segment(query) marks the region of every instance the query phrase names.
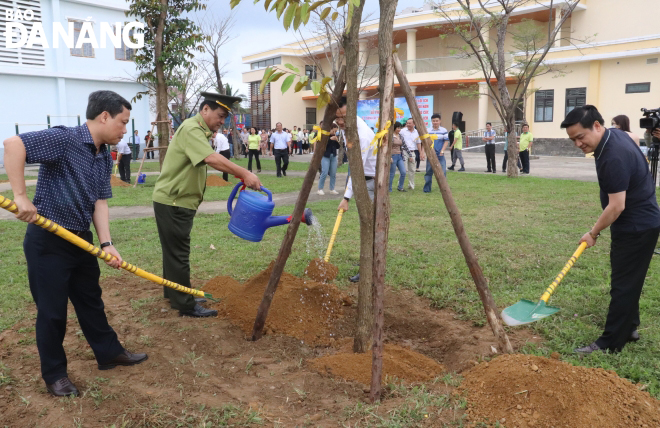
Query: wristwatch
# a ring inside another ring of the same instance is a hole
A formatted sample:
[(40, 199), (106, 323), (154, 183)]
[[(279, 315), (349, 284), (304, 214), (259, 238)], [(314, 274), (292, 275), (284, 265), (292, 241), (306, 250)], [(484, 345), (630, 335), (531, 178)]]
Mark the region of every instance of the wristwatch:
[(108, 242), (101, 243), (100, 248), (102, 249), (109, 246), (113, 246), (113, 245), (112, 241), (106, 241)]
[(346, 197), (342, 198), (348, 202), (350, 202), (350, 198)]

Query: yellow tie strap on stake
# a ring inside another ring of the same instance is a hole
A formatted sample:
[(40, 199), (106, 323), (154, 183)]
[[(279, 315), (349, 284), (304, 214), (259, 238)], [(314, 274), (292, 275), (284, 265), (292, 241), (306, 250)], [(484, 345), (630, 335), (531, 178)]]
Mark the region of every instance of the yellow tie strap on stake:
[(382, 144), (382, 140), (387, 134), (392, 122), (388, 120), (385, 125), (385, 126), (382, 130), (375, 134), (375, 135), (371, 143), (370, 142), (369, 148), (374, 148), (373, 152), (374, 156), (377, 153), (378, 149)]
[(330, 240), (326, 254), (324, 258), (324, 261), (328, 263), (330, 256), (336, 236), (341, 222), (344, 211), (344, 209), (340, 210), (339, 211), (333, 231)]
[(403, 110), (398, 108), (394, 108), (395, 114), (396, 112), (396, 117), (400, 116), (402, 117), (404, 116), (404, 112)]
[(434, 146), (434, 141), (439, 138), (437, 134), (428, 134), (428, 133), (424, 135), (419, 137), (420, 141), (428, 138), (432, 140), (431, 147), (433, 150)]
[(313, 130), (317, 131), (317, 134), (310, 141), (311, 143), (315, 143), (319, 141), (322, 137), (322, 135), (326, 135), (328, 136), (330, 135), (330, 131), (326, 131), (315, 125), (314, 127), (313, 125)]
[[(62, 238), (89, 253), (105, 261), (110, 261), (115, 257), (81, 238), (54, 222), (39, 215), (37, 215), (36, 225)], [(125, 270), (159, 285), (165, 286), (181, 292), (209, 299), (217, 302), (219, 300), (213, 298), (211, 294), (198, 290), (186, 287), (145, 271), (123, 260), (120, 267)], [(19, 213), (16, 205), (12, 200), (0, 195), (0, 207), (15, 214)]]

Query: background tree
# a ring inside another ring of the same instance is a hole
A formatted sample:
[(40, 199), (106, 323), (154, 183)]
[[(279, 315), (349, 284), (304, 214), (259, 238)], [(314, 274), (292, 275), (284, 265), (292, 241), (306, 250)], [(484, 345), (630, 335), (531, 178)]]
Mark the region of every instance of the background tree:
[[(515, 122), (516, 110), (520, 108), (533, 89), (529, 87), (534, 77), (559, 70), (544, 63), (548, 52), (560, 38), (558, 36), (564, 24), (581, 0), (566, 0), (561, 5), (561, 12), (553, 20), (554, 6), (553, 0), (545, 2), (537, 0), (495, 0), (486, 2), (481, 0), (476, 3), (470, 0), (456, 0), (461, 9), (442, 1), (434, 3), (437, 13), (448, 22), (451, 33), (458, 35), (464, 44), (459, 48), (464, 55), (475, 59), (477, 69), (483, 74), (488, 90), (486, 94), (476, 94), (489, 97), (508, 133), (508, 155), (507, 176), (518, 177), (517, 161), (519, 153), (515, 130)], [(548, 17), (547, 25), (532, 21), (525, 21), (512, 31), (511, 18), (518, 9), (533, 5), (541, 5), (547, 9)], [(507, 37), (513, 37), (512, 51), (508, 52), (505, 46)], [(512, 92), (507, 85), (507, 78), (514, 80)], [(494, 78), (496, 83), (490, 82)]]
[[(168, 119), (168, 88), (178, 86), (180, 82), (172, 79), (172, 71), (179, 67), (190, 67), (195, 52), (204, 50), (201, 42), (203, 37), (195, 23), (184, 15), (189, 12), (205, 9), (206, 5), (199, 0), (132, 0), (126, 15), (136, 18), (145, 23), (144, 32), (144, 47), (136, 52), (135, 59), (136, 67), (139, 73), (136, 80), (141, 83), (150, 83), (155, 87), (157, 120), (163, 121)], [(169, 125), (165, 123), (158, 123), (158, 143), (161, 147), (169, 145)], [(165, 156), (163, 152), (160, 158), (161, 166)], [(140, 98), (143, 93), (139, 93), (136, 98)]]

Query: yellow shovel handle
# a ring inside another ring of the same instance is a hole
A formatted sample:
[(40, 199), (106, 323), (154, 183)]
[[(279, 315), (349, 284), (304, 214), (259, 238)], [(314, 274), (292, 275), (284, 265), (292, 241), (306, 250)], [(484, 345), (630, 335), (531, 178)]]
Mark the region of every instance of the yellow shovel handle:
[[(76, 235), (70, 232), (56, 223), (37, 214), (37, 220), (35, 224), (50, 232), (59, 236), (89, 253), (108, 262), (116, 257), (93, 245)], [(201, 297), (209, 297), (209, 295), (200, 290), (189, 288), (157, 276), (124, 261), (123, 260), (120, 267), (143, 278), (163, 286), (171, 288), (181, 292)], [(19, 212), (16, 205), (12, 200), (0, 195), (0, 207), (15, 214)]]
[(336, 236), (338, 229), (340, 225), (344, 210), (342, 209), (343, 210), (339, 210), (339, 211), (335, 224), (330, 240), (328, 248), (326, 254), (323, 261), (328, 262), (330, 257), (330, 256)]
[(578, 248), (555, 279), (546, 290), (543, 294), (540, 299), (546, 303), (552, 295), (562, 280), (571, 268), (575, 263), (587, 246), (587, 242), (582, 242)]

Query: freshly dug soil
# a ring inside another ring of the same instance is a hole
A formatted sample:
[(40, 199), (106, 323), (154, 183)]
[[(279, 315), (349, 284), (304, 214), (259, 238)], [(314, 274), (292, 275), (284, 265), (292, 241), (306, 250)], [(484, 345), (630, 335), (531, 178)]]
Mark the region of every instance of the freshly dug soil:
[(130, 184), (123, 181), (118, 178), (113, 174), (111, 176), (111, 187), (130, 187)]
[(553, 359), (518, 354), (500, 356), (488, 363), (482, 363), (464, 373), (465, 379), (461, 387), (467, 391), (468, 407), (466, 414), (471, 423), (487, 422), (494, 425), (498, 421), (506, 427), (567, 427), (576, 428), (609, 427), (660, 427), (660, 402), (628, 381), (617, 376), (613, 371), (575, 366)]
[(334, 265), (327, 262), (320, 258), (315, 258), (310, 262), (305, 270), (305, 274), (311, 279), (318, 282), (325, 283), (333, 281), (336, 277), (338, 273), (338, 267)]
[[(265, 333), (290, 336), (301, 340), (308, 344), (326, 345), (333, 341), (335, 336), (335, 324), (343, 315), (343, 305), (350, 304), (350, 298), (339, 291), (335, 286), (302, 279), (283, 272), (266, 320)], [(265, 290), (273, 267), (273, 262), (269, 268), (251, 278), (242, 285), (228, 277), (215, 277), (204, 285), (203, 290), (210, 293), (215, 297), (220, 297), (223, 301), (212, 306), (219, 311), (219, 315), (227, 318), (249, 335), (251, 334), (257, 311)]]
[(231, 184), (223, 179), (223, 178), (217, 175), (208, 175), (207, 177), (206, 184), (207, 186), (216, 187), (230, 186)]
[[(388, 377), (393, 377), (410, 382), (421, 382), (431, 380), (446, 371), (444, 367), (432, 359), (421, 354), (399, 346), (385, 343), (383, 355), (383, 376), (382, 383), (385, 384)], [(309, 366), (320, 373), (342, 378), (346, 380), (356, 381), (368, 386), (371, 382), (372, 358), (372, 352), (362, 353), (353, 353), (348, 351), (313, 359), (308, 361)]]

